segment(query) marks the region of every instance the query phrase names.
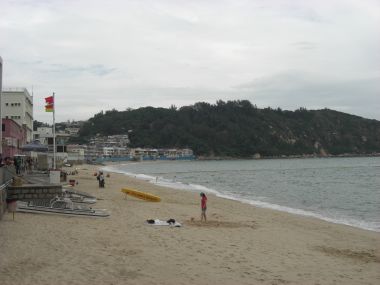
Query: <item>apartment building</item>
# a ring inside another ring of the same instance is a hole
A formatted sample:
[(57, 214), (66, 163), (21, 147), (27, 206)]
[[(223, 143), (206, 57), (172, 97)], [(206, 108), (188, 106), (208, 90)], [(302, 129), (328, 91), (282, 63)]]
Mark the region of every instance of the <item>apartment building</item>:
[(31, 96), (26, 88), (3, 88), (2, 92), (1, 103), (2, 118), (7, 119), (11, 119), (16, 122), (19, 126), (24, 127), (26, 131), (26, 141), (31, 143), (33, 136), (32, 138), (33, 130), (33, 97)]
[(26, 143), (26, 139), (25, 135), (26, 133), (25, 128), (18, 125), (14, 120), (8, 119), (2, 119), (2, 154), (3, 158), (8, 157), (12, 157), (17, 154), (20, 154), (21, 152), (20, 148)]

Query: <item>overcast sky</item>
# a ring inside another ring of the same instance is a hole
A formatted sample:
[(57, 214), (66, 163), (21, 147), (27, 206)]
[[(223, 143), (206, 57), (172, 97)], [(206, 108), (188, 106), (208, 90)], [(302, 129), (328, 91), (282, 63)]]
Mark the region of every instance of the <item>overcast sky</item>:
[(214, 103), (219, 99), (225, 100), (247, 99), (259, 107), (269, 107), (293, 110), (303, 106), (309, 109), (329, 108), (373, 119), (380, 119), (380, 0), (276, 0), (166, 0), (107, 0), (0, 0), (0, 55), (4, 61), (3, 87), (25, 87), (34, 94), (34, 119), (51, 123), (51, 113), (44, 113), (44, 98), (56, 92), (56, 121), (88, 119), (102, 110), (136, 108), (144, 106), (167, 107), (173, 104), (179, 107), (201, 101)]

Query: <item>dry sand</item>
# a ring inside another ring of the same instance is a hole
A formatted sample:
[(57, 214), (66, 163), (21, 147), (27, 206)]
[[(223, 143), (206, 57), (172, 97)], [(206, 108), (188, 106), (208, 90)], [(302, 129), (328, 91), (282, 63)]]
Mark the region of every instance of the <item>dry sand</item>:
[[(0, 224), (0, 284), (58, 284), (215, 284), (380, 284), (380, 234), (310, 218), (255, 207), (213, 196), (208, 196), (208, 223), (199, 223), (200, 213), (200, 199), (198, 193), (168, 189), (122, 175), (111, 173), (111, 178), (106, 179), (106, 189), (99, 189), (94, 175), (95, 167), (86, 165), (79, 167), (79, 174), (68, 178), (74, 178), (80, 183), (75, 188), (95, 195), (100, 199), (93, 208), (107, 208), (112, 215), (106, 218), (71, 217), (56, 215), (17, 213), (14, 222), (11, 214), (6, 214)], [(149, 192), (162, 197), (162, 202), (153, 203), (131, 198), (120, 192), (121, 187), (129, 187)], [(173, 218), (183, 223), (181, 228), (150, 226), (144, 223), (149, 218), (169, 219)]]

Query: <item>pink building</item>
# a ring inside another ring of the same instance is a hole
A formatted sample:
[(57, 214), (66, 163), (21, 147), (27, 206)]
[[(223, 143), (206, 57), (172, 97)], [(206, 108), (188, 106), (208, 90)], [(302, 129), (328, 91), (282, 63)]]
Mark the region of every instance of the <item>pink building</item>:
[(3, 138), (2, 147), (3, 152), (2, 155), (3, 158), (8, 157), (12, 157), (16, 154), (21, 154), (22, 152), (20, 148), (26, 144), (26, 129), (20, 126), (14, 121), (11, 119), (4, 119), (3, 117), (2, 124), (2, 140)]

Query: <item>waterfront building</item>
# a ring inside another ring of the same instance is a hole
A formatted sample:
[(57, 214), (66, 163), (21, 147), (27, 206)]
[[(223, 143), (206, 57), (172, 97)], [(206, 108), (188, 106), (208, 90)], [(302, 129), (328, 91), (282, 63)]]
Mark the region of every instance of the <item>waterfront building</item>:
[[(43, 144), (48, 146), (49, 166), (50, 168), (54, 154), (54, 144), (53, 127), (38, 127), (37, 130), (33, 134), (33, 138), (40, 141), (42, 145)], [(66, 133), (55, 133), (56, 147), (56, 158), (57, 166), (68, 160), (67, 146), (70, 138), (70, 135)]]
[(114, 154), (114, 148), (112, 147), (103, 147), (103, 156), (106, 157), (112, 157)]
[(14, 155), (21, 154), (22, 151), (20, 149), (26, 142), (26, 129), (18, 124), (12, 119), (2, 119), (2, 141), (3, 139), (2, 148), (2, 158), (9, 157), (13, 157)]
[(11, 119), (17, 123), (20, 127), (24, 127), (26, 131), (26, 142), (28, 143), (32, 141), (33, 123), (33, 97), (31, 96), (26, 88), (3, 88), (2, 92), (1, 103), (1, 115), (3, 119)]
[(85, 155), (85, 159), (89, 160), (91, 161), (96, 159), (101, 156), (101, 154), (97, 146), (98, 145), (92, 144), (88, 144), (90, 145), (84, 145), (83, 148), (84, 146)]
[(67, 162), (72, 163), (80, 164), (84, 162), (85, 156), (85, 147), (82, 145), (74, 144), (71, 144), (67, 145)]

